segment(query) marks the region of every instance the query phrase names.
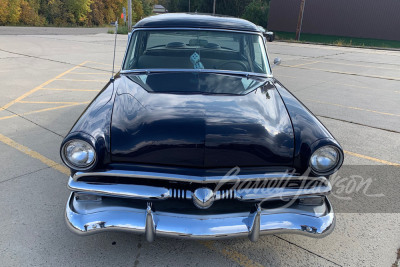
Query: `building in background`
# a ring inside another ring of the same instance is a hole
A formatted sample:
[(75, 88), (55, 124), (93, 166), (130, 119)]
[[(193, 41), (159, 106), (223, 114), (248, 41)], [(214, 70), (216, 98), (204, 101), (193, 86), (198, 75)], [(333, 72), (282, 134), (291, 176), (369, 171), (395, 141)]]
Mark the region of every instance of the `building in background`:
[[(329, 35), (362, 38), (368, 38), (400, 41), (400, 0), (323, 0), (306, 0), (304, 11), (302, 29), (302, 33)], [(268, 29), (273, 31), (296, 32), (301, 0), (271, 0), (269, 14)]]
[(153, 9), (153, 13), (156, 14), (163, 14), (168, 12), (164, 6), (156, 4), (157, 5), (154, 5)]

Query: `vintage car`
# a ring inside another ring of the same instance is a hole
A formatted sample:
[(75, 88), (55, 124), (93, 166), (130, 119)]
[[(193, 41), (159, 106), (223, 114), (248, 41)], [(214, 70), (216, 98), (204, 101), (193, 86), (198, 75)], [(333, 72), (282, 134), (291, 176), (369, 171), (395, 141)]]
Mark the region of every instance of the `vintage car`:
[(340, 145), (316, 117), (280, 83), (273, 77), (262, 32), (255, 25), (243, 19), (194, 14), (164, 14), (146, 18), (138, 22), (130, 35), (121, 70), (104, 88), (85, 110), (62, 142), (60, 151), (63, 162), (72, 170), (67, 187), (72, 191), (66, 207), (66, 223), (72, 231), (81, 234), (99, 233), (108, 230), (121, 230), (144, 235), (149, 242), (157, 236), (209, 239), (244, 236), (255, 242), (261, 234), (282, 233), (303, 234), (312, 237), (324, 237), (334, 229), (335, 217), (327, 196), (332, 189), (328, 177), (339, 169), (343, 161), (343, 152)]

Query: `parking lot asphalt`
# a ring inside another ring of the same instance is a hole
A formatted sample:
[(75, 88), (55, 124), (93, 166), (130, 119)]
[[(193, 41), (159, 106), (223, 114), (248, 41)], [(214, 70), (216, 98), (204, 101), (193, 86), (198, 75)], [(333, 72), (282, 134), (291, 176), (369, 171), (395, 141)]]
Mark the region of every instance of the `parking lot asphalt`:
[[(32, 30), (19, 28), (16, 35), (8, 28), (3, 33), (0, 26), (0, 149), (0, 250), (1, 266), (55, 265), (60, 266), (181, 266), (185, 265), (250, 266), (388, 266), (395, 262), (397, 250), (400, 246), (400, 213), (367, 213), (337, 213), (336, 230), (326, 238), (318, 239), (289, 235), (276, 235), (262, 236), (256, 244), (244, 239), (236, 239), (220, 241), (196, 241), (159, 238), (153, 243), (146, 243), (143, 237), (130, 234), (110, 232), (84, 237), (74, 235), (66, 227), (64, 221), (65, 206), (69, 193), (66, 187), (68, 171), (62, 164), (59, 155), (59, 146), (63, 138), (77, 118), (110, 77), (114, 36), (110, 34), (73, 34), (69, 30), (62, 36), (62, 29), (53, 30), (59, 35), (32, 35)], [(342, 145), (345, 151), (345, 165), (390, 165), (400, 172), (400, 52), (392, 51), (273, 42), (268, 44), (270, 62), (275, 57), (282, 58), (282, 64), (274, 68), (274, 75), (305, 104), (328, 128)], [(120, 67), (127, 40), (127, 36), (118, 36), (116, 65)], [(400, 193), (396, 202), (400, 203)]]

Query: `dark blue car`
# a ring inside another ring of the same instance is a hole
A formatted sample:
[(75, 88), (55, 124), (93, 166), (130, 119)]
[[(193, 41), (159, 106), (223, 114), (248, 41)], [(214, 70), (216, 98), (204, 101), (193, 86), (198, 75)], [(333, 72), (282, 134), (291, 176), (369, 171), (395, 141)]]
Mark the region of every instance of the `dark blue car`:
[(71, 229), (78, 234), (98, 233), (107, 230), (122, 230), (145, 235), (148, 241), (154, 240), (155, 236), (164, 236), (207, 239), (246, 236), (255, 242), (261, 234), (282, 233), (304, 234), (313, 237), (323, 237), (334, 229), (335, 217), (327, 196), (330, 191), (329, 176), (339, 169), (343, 161), (343, 149), (330, 133), (310, 111), (273, 77), (266, 50), (264, 35), (256, 25), (242, 19), (193, 14), (166, 14), (146, 18), (137, 23), (131, 33), (121, 70), (104, 88), (79, 118), (61, 145), (61, 158), (72, 171), (67, 187), (72, 191), (66, 207), (66, 220)]

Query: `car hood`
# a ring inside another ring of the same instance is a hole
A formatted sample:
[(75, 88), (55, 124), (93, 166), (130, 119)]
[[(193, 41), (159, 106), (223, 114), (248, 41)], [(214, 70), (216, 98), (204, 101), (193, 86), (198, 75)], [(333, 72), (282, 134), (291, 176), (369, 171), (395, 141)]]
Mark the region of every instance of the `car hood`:
[[(293, 162), (294, 140), (292, 125), (284, 104), (276, 88), (269, 84), (267, 78), (254, 80), (253, 87), (243, 93), (235, 88), (231, 88), (235, 94), (231, 95), (224, 91), (220, 94), (210, 93), (210, 88), (227, 87), (244, 82), (240, 76), (217, 76), (225, 82), (215, 85), (215, 78), (211, 76), (221, 74), (210, 74), (209, 79), (203, 79), (203, 89), (208, 91), (184, 94), (182, 89), (193, 92), (194, 85), (184, 79), (178, 80), (169, 78), (164, 74), (149, 74), (146, 80), (138, 75), (121, 76), (121, 81), (116, 94), (111, 125), (111, 158), (113, 162), (120, 162), (205, 168), (263, 166), (292, 166)], [(163, 82), (166, 88), (171, 88), (171, 83), (179, 84), (179, 93), (163, 90)], [(151, 80), (158, 80), (157, 85), (150, 84), (147, 79), (151, 76)]]

